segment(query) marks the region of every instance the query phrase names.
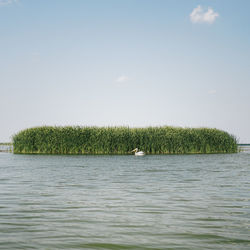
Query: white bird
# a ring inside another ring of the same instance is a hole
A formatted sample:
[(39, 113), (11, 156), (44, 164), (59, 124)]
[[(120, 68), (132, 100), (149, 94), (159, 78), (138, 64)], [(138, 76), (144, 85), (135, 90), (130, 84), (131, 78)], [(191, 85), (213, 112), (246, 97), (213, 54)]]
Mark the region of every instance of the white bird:
[(136, 148), (130, 152), (135, 152), (135, 156), (142, 156), (146, 154), (142, 151), (139, 151), (138, 148)]

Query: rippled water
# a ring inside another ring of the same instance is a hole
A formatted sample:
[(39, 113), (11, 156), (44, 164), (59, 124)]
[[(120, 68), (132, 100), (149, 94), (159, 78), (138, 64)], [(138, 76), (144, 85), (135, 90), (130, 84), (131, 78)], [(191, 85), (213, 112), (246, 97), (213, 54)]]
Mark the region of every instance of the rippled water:
[(0, 153), (0, 249), (75, 249), (79, 248), (88, 249), (250, 249), (250, 151), (245, 153), (221, 155), (168, 155), (139, 157), (131, 156), (53, 156), (31, 155), (15, 155), (8, 153)]

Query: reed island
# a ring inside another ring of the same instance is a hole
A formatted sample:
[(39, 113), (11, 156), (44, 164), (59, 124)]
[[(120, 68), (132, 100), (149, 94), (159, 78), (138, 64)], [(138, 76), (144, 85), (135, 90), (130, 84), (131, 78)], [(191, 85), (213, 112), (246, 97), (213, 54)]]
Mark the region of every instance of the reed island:
[(13, 136), (13, 152), (17, 154), (120, 154), (131, 154), (131, 150), (138, 148), (148, 154), (180, 154), (233, 153), (237, 153), (237, 141), (235, 137), (224, 131), (210, 128), (186, 128), (165, 126), (159, 127), (134, 128), (126, 127), (91, 127), (69, 126), (65, 127), (55, 126), (44, 126), (25, 129)]

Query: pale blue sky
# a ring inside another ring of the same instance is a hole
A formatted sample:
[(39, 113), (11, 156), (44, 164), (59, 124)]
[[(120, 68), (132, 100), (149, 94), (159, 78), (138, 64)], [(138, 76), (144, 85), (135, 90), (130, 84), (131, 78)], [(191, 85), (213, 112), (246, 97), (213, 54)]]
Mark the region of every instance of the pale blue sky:
[(1, 120), (0, 141), (10, 141), (11, 136), (23, 128), (45, 125), (84, 125), (112, 126), (116, 125), (141, 126), (169, 125), (187, 127), (211, 127), (225, 130), (235, 135), (242, 142), (250, 142), (250, 29), (249, 0), (111, 0), (0, 0), (0, 114)]

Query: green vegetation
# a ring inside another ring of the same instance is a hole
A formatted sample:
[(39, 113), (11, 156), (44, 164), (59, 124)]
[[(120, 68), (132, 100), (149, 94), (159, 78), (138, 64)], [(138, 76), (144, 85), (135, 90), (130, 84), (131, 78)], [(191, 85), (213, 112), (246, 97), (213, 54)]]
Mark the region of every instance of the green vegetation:
[(187, 128), (171, 127), (167, 126), (161, 127), (134, 128), (124, 127), (51, 127), (46, 126), (42, 127), (30, 128), (17, 133), (13, 138), (14, 153), (36, 154), (130, 154), (132, 149), (137, 147), (142, 150), (147, 154), (176, 154), (199, 153), (233, 153), (237, 152), (237, 142), (235, 137), (221, 130), (206, 128)]
[(13, 143), (7, 142), (0, 142), (0, 146), (11, 146), (12, 144)]

